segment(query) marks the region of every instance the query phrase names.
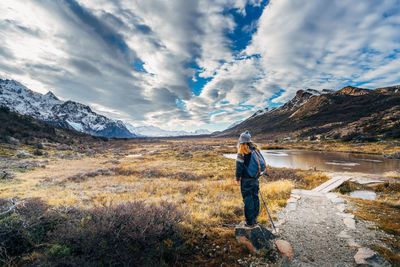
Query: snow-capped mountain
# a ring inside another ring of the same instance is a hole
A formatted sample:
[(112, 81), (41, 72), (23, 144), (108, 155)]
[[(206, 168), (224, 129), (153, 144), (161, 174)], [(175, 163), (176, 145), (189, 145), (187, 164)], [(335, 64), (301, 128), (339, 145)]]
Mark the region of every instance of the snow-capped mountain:
[(51, 91), (44, 95), (33, 91), (24, 86), (18, 82), (13, 80), (7, 80), (0, 79), (0, 105), (6, 106), (12, 110), (18, 113), (31, 116), (35, 118), (60, 127), (67, 128), (97, 136), (124, 138), (137, 137), (127, 129), (122, 121), (113, 120), (92, 111), (90, 107), (73, 101), (60, 101)]
[(301, 106), (305, 104), (307, 102), (313, 97), (331, 93), (335, 92), (333, 90), (325, 89), (321, 91), (320, 91), (313, 89), (307, 88), (309, 89), (302, 90), (298, 90), (296, 93), (295, 97), (282, 106), (280, 109), (286, 111), (290, 111), (296, 109)]
[(205, 135), (210, 134), (209, 130), (204, 129), (200, 129), (192, 132), (184, 131), (175, 131), (165, 130), (155, 126), (140, 126), (136, 127), (128, 123), (124, 124), (128, 130), (133, 133), (139, 136), (154, 137), (169, 137), (184, 136)]

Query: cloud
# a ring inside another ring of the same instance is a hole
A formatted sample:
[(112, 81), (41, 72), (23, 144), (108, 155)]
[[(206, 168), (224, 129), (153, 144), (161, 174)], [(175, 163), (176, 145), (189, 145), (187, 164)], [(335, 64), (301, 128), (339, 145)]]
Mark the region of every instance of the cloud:
[[(256, 30), (249, 45), (241, 53), (242, 57), (236, 58), (220, 67), (214, 77), (205, 87), (198, 99), (193, 99), (187, 105), (198, 118), (204, 118), (211, 122), (216, 122), (224, 118), (247, 116), (249, 112), (246, 108), (238, 110), (239, 105), (249, 108), (253, 112), (259, 108), (284, 102), (292, 98), (297, 90), (305, 88), (328, 88), (337, 89), (348, 84), (370, 88), (400, 83), (400, 78), (397, 74), (400, 70), (400, 39), (398, 33), (400, 29), (400, 8), (399, 1), (306, 1), (272, 0), (265, 8), (256, 26)], [(229, 103), (222, 110), (221, 101)], [(208, 111), (209, 116), (204, 116), (204, 110)]]
[[(260, 54), (263, 68), (274, 83), (285, 89), (282, 100), (287, 100), (295, 90), (306, 87), (325, 88), (337, 88), (344, 85), (361, 83), (366, 86), (372, 85), (364, 75), (370, 70), (399, 60), (397, 56), (400, 45), (400, 40), (397, 33), (400, 29), (399, 19), (400, 13), (398, 1), (298, 1), (294, 3), (290, 1), (272, 1), (266, 8), (259, 22), (259, 26), (251, 44), (246, 49), (247, 54)], [(383, 71), (380, 75), (384, 77), (394, 73)], [(397, 55), (391, 58), (386, 58), (393, 53)], [(391, 80), (393, 82), (400, 82), (399, 78)]]
[(97, 111), (117, 119), (123, 119), (136, 125), (149, 124), (175, 129), (196, 128), (222, 129), (235, 121), (246, 118), (258, 109), (284, 102), (293, 96), (296, 90), (307, 87), (318, 88), (337, 88), (349, 84), (367, 87), (385, 86), (399, 83), (399, 52), (400, 6), (398, 0), (346, 1), (333, 0), (309, 1), (272, 0), (268, 3), (260, 0), (183, 0), (171, 1), (153, 0), (139, 1), (117, 0), (2, 0), (0, 6), (1, 17), (0, 24), (0, 75), (18, 80), (34, 90), (45, 92), (50, 89), (63, 99), (70, 99), (91, 105)]

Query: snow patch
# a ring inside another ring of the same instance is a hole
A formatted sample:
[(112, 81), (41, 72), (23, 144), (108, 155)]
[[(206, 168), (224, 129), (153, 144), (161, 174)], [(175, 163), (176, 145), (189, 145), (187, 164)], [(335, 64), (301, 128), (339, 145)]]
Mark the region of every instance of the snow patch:
[(66, 121), (67, 123), (77, 131), (83, 132), (84, 130), (82, 124), (74, 122), (67, 120)]

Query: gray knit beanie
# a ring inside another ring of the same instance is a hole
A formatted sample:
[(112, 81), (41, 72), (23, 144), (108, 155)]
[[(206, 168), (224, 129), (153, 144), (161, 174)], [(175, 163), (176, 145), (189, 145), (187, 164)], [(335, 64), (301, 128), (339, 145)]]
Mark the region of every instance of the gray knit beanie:
[(251, 136), (249, 132), (250, 131), (246, 131), (242, 133), (241, 132), (239, 139), (239, 143), (241, 144), (246, 143), (250, 143), (251, 141)]

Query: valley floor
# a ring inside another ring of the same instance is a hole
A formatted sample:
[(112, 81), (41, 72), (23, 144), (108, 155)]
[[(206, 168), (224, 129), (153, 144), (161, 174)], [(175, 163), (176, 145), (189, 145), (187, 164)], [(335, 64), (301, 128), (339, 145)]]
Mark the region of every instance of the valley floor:
[[(17, 246), (21, 242), (21, 248), (4, 252), (8, 247), (0, 249), (0, 262), (11, 264), (46, 264), (72, 262), (78, 265), (88, 260), (95, 260), (106, 265), (118, 262), (118, 257), (112, 263), (98, 256), (82, 258), (83, 253), (93, 253), (89, 248), (83, 252), (81, 248), (75, 247), (73, 240), (88, 235), (92, 240), (105, 239), (112, 226), (106, 228), (93, 218), (106, 216), (101, 212), (117, 214), (113, 217), (123, 216), (120, 211), (129, 208), (118, 206), (130, 202), (145, 204), (149, 216), (146, 227), (140, 221), (136, 227), (145, 227), (142, 232), (139, 228), (138, 233), (150, 235), (137, 241), (137, 232), (128, 234), (130, 239), (125, 240), (126, 244), (134, 244), (138, 242), (147, 249), (145, 240), (155, 239), (156, 249), (150, 251), (143, 259), (139, 252), (137, 261), (144, 265), (159, 264), (189, 266), (247, 266), (252, 262), (267, 263), (268, 259), (251, 256), (235, 241), (233, 227), (243, 219), (242, 202), (239, 188), (234, 182), (234, 161), (223, 157), (223, 153), (235, 153), (236, 140), (224, 139), (156, 139), (100, 141), (96, 143), (67, 146), (63, 145), (45, 144), (39, 149), (34, 146), (21, 145), (17, 146), (7, 145), (1, 146), (0, 155), (2, 159), (0, 168), (10, 174), (8, 178), (0, 180), (0, 206), (12, 207), (10, 200), (17, 205), (15, 211), (0, 216), (1, 228), (10, 220), (15, 224), (15, 229), (10, 226), (7, 231), (18, 229), (19, 222), (36, 221), (17, 208), (19, 202), (26, 206), (35, 199), (40, 199), (50, 207), (39, 209), (45, 218), (55, 216), (51, 212), (56, 211), (63, 221), (70, 221), (67, 227), (58, 220), (49, 228), (42, 226), (39, 239), (36, 228), (28, 228), (19, 241), (10, 240), (10, 246)], [(261, 179), (261, 191), (268, 200), (268, 206), (275, 217), (286, 204), (293, 188), (312, 189), (329, 178), (321, 172), (280, 169), (269, 169), (269, 176)], [(261, 211), (260, 223), (269, 224), (265, 211)], [(113, 221), (113, 233), (126, 230)], [(160, 224), (171, 218), (171, 225), (161, 231)], [(104, 249), (111, 249), (115, 244), (111, 242), (104, 244)], [(162, 209), (154, 215), (149, 209)], [(95, 251), (97, 243), (93, 241), (93, 247)], [(95, 232), (89, 226), (94, 228), (101, 233)], [(53, 236), (62, 235), (61, 239)]]

